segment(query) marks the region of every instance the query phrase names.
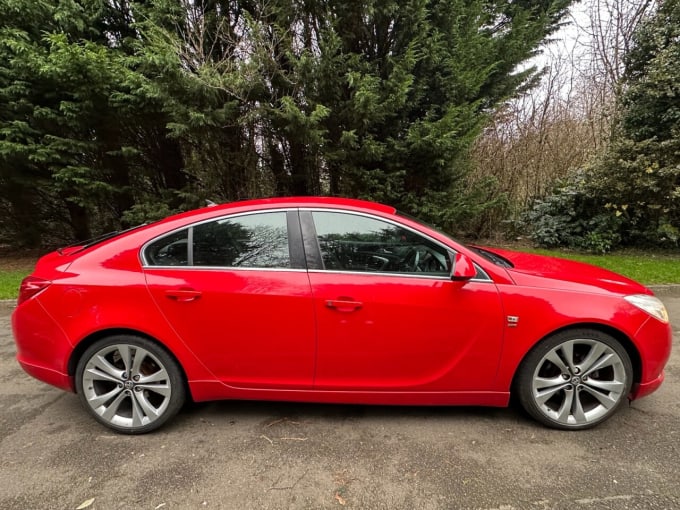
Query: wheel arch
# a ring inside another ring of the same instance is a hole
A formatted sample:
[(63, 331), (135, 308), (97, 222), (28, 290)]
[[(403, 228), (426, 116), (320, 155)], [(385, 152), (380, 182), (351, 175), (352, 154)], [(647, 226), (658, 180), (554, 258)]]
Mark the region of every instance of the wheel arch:
[(630, 338), (624, 333), (618, 329), (605, 324), (587, 322), (568, 325), (548, 333), (532, 346), (524, 355), (516, 367), (513, 376), (510, 390), (513, 397), (516, 396), (516, 391), (517, 381), (521, 368), (529, 354), (539, 345), (547, 339), (557, 334), (573, 330), (592, 329), (610, 335), (619, 342), (629, 356), (633, 369), (633, 383), (640, 383), (642, 376), (642, 363), (640, 354), (638, 349)]
[[(88, 348), (98, 341), (106, 338), (118, 335), (127, 335), (140, 337), (149, 340), (165, 351), (175, 362), (179, 368), (184, 386), (186, 396), (190, 399), (192, 398), (187, 375), (182, 364), (175, 354), (165, 345), (152, 336), (146, 333), (137, 330), (125, 328), (109, 328), (92, 333), (79, 342), (75, 347), (69, 359), (68, 366), (68, 376), (75, 377), (76, 368), (81, 357)], [(74, 392), (77, 392), (76, 386), (74, 383)]]

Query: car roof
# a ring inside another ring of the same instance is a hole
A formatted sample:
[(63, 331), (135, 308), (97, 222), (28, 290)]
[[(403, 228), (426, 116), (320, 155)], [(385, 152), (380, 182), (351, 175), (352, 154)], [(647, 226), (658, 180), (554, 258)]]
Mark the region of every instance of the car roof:
[(362, 209), (387, 214), (393, 214), (397, 211), (394, 207), (374, 202), (356, 199), (335, 197), (313, 196), (307, 196), (305, 197), (278, 197), (235, 201), (206, 207), (182, 213), (171, 218), (177, 218), (199, 214), (203, 212), (209, 212), (216, 213), (220, 211), (230, 211), (237, 210), (242, 211), (255, 210), (259, 208), (267, 209), (281, 207), (298, 207), (302, 208), (309, 207), (332, 207), (355, 209)]

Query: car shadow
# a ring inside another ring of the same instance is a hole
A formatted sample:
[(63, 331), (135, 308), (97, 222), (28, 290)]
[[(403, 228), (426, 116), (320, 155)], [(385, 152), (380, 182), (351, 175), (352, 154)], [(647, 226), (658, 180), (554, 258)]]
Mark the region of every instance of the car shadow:
[(197, 403), (192, 402), (185, 405), (176, 420), (189, 426), (192, 420), (205, 420), (215, 423), (223, 423), (247, 421), (267, 424), (282, 420), (293, 420), (303, 422), (318, 422), (337, 423), (351, 421), (357, 422), (379, 420), (391, 421), (402, 420), (420, 422), (425, 420), (448, 421), (452, 423), (479, 423), (500, 422), (510, 426), (529, 424), (536, 424), (515, 405), (505, 408), (464, 406), (393, 406), (286, 402), (270, 401), (243, 401), (223, 400)]

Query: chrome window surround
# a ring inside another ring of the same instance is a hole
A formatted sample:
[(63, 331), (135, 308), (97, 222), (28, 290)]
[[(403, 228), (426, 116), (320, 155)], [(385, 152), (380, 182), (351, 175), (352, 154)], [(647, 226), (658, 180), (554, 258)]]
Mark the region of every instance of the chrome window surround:
[[(221, 220), (259, 214), (280, 212), (285, 213), (292, 211), (331, 212), (361, 216), (371, 219), (388, 223), (411, 232), (425, 238), (449, 252), (453, 251), (450, 247), (426, 234), (396, 221), (379, 216), (361, 212), (334, 208), (306, 207), (278, 208), (229, 214), (192, 223), (162, 234), (149, 240), (140, 247), (139, 257), (142, 267), (146, 269), (162, 269), (204, 271), (228, 270), (233, 271), (258, 271), (281, 272), (303, 272), (348, 274), (374, 276), (385, 276), (450, 281), (450, 277), (446, 276), (409, 274), (410, 273), (342, 271), (319, 269), (273, 268), (236, 267), (226, 266), (162, 266), (149, 264), (145, 256), (146, 248), (154, 242), (185, 229), (189, 229), (187, 237), (189, 242), (193, 242), (193, 232), (190, 228), (203, 224)], [(470, 282), (485, 283), (493, 283), (493, 281), (483, 269), (474, 262), (473, 263), (478, 272), (482, 274), (483, 278), (472, 278)], [(193, 259), (187, 262), (193, 263)]]

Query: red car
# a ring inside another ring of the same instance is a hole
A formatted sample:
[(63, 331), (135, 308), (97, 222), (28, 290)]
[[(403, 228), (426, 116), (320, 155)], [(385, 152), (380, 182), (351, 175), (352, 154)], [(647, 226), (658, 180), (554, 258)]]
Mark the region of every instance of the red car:
[(465, 246), (388, 206), (355, 200), (327, 198), (289, 198), (239, 202), (197, 210), (48, 254), (40, 259), (33, 274), (23, 281), (12, 323), (20, 364), (30, 375), (65, 390), (76, 392), (87, 410), (102, 424), (123, 433), (144, 433), (160, 427), (177, 412), (186, 400), (240, 399), (373, 404), (506, 406), (514, 394), (529, 414), (546, 425), (562, 429), (584, 429), (605, 421), (627, 400), (645, 396), (661, 386), (673, 336), (664, 305), (644, 286), (614, 273), (581, 263), (494, 249)]

